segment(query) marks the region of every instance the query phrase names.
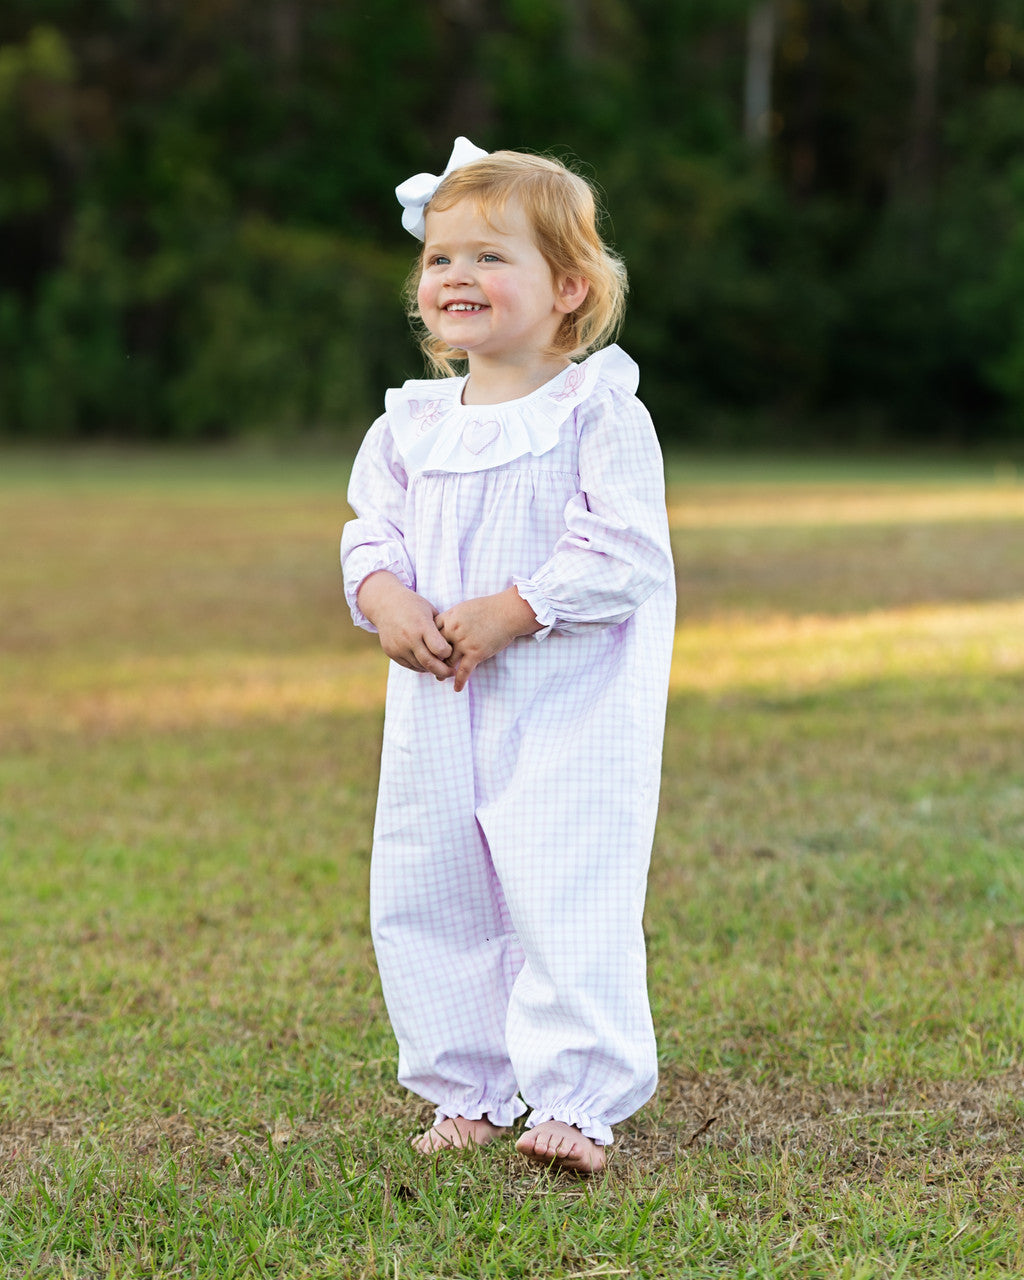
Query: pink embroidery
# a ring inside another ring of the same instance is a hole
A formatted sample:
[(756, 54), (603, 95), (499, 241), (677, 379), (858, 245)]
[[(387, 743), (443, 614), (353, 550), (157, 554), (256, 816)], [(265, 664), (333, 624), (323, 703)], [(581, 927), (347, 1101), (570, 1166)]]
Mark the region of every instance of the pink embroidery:
[(444, 415), (444, 406), (441, 400), (435, 399), (422, 404), (417, 400), (409, 400), (410, 414), (414, 420), (419, 420), (419, 433), (422, 434), (441, 419)]
[(551, 398), (555, 400), (563, 400), (575, 397), (585, 379), (585, 372), (580, 366), (574, 365), (567, 374), (561, 391), (553, 394)]
[(477, 420), (473, 420), (466, 425), (463, 431), (463, 442), (466, 448), (473, 454), (480, 454), (485, 448), (496, 440), (500, 432), (500, 426), (497, 421), (491, 420), (484, 422)]

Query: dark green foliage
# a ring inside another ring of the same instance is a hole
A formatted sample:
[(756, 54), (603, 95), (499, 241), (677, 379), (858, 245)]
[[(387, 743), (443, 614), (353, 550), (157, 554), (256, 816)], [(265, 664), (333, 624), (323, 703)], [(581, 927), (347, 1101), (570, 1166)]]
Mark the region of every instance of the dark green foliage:
[(1024, 433), (1024, 0), (942, 0), (931, 36), (934, 79), (919, 58), (925, 0), (791, 0), (778, 4), (769, 141), (761, 147), (742, 137), (748, 0), (486, 0), (467, 6), (432, 0), (342, 0), (7, 0), (0, 15), (0, 433), (2, 438), (186, 438), (361, 429), (377, 410), (385, 386), (422, 371), (397, 298), (416, 246), (400, 231), (391, 189), (412, 171), (440, 168), (458, 131), (485, 145), (545, 150), (570, 158), (602, 186), (610, 213), (608, 232), (631, 266), (632, 304), (624, 341), (644, 367), (644, 392), (666, 437), (705, 442), (976, 442)]

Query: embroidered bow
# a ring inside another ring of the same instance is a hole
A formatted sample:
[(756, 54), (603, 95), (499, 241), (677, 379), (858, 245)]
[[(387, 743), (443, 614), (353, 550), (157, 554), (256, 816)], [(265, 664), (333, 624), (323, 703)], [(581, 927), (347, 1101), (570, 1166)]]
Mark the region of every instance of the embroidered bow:
[(418, 174), (401, 183), (395, 190), (399, 202), (403, 207), (402, 226), (422, 242), (425, 234), (424, 209), (443, 180), (453, 171), (473, 161), (488, 156), (488, 152), (477, 147), (465, 137), (459, 136), (455, 141), (450, 158), (443, 173), (439, 176), (427, 173)]

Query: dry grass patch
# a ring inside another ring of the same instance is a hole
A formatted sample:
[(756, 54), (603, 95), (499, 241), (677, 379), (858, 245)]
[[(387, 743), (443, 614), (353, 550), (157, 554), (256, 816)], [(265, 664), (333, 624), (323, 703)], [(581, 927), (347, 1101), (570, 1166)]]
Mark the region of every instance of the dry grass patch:
[[(973, 1170), (974, 1176), (1016, 1164), (1024, 1139), (1024, 1070), (1019, 1068), (988, 1079), (968, 1081), (892, 1081), (857, 1090), (830, 1085), (812, 1087), (802, 1080), (755, 1083), (712, 1073), (689, 1077), (667, 1074), (649, 1112), (622, 1126), (612, 1153), (612, 1167), (621, 1179), (644, 1180), (690, 1153), (716, 1151), (777, 1158), (783, 1151), (795, 1158), (812, 1153), (836, 1162), (836, 1176), (873, 1181), (899, 1174), (911, 1181), (922, 1180), (922, 1162), (929, 1164), (925, 1182), (939, 1183), (945, 1175)], [(409, 1100), (378, 1096), (372, 1117), (357, 1113), (310, 1120), (283, 1114), (241, 1133), (176, 1112), (117, 1127), (102, 1115), (40, 1117), (0, 1123), (0, 1197), (22, 1188), (60, 1152), (80, 1152), (105, 1146), (140, 1164), (154, 1164), (171, 1157), (194, 1166), (201, 1176), (226, 1167), (240, 1154), (257, 1165), (270, 1154), (298, 1146), (325, 1149), (368, 1123), (380, 1139), (382, 1117), (391, 1126), (396, 1149), (430, 1122), (432, 1113)], [(512, 1157), (522, 1179), (533, 1181), (536, 1170)], [(1024, 1170), (1018, 1170), (1017, 1184), (1024, 1188)]]

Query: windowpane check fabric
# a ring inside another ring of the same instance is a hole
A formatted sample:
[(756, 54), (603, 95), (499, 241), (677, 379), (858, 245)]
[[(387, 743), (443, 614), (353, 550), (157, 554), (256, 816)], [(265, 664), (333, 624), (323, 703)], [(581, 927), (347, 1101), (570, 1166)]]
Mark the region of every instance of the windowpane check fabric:
[(642, 911), (657, 804), (675, 601), (660, 449), (647, 411), (636, 397), (637, 368), (621, 349), (613, 346), (564, 371), (532, 395), (502, 406), (462, 406), (462, 379), (411, 382), (387, 395), (385, 414), (371, 427), (354, 465), (348, 499), (357, 516), (343, 531), (342, 555), (347, 595), (356, 624), (373, 630), (355, 600), (366, 575), (385, 568), (441, 609), (515, 585), (545, 625), (478, 667), (464, 691), (391, 663), (371, 874), (371, 924), (384, 994), (399, 1046), (399, 1079), (445, 1115), (487, 1116), (502, 1126), (532, 1108), (526, 1124), (562, 1119), (601, 1143), (654, 1092), (657, 1058), (647, 996)]

